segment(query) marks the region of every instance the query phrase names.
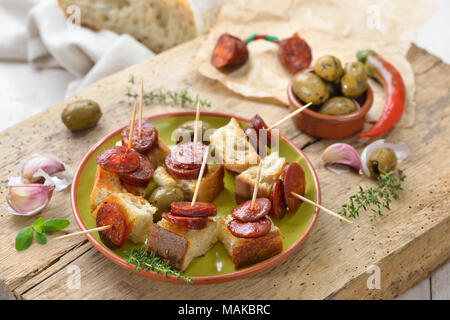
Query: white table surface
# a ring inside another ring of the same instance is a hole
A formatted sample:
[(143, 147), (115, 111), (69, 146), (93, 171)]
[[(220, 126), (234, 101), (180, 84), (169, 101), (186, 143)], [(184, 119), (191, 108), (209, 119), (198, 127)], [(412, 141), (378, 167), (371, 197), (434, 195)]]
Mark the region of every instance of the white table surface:
[[(0, 61), (0, 108), (2, 115), (0, 119), (0, 131), (16, 124), (64, 100), (64, 96), (67, 85), (74, 80), (73, 76), (61, 69), (56, 69), (37, 70), (30, 65), (25, 63)], [(442, 58), (446, 63), (450, 63), (450, 19), (450, 1), (446, 0), (428, 0), (439, 5), (440, 9), (418, 33), (415, 40), (417, 45)], [(435, 271), (432, 276), (396, 298), (401, 300), (412, 299), (440, 299), (450, 300), (450, 263), (447, 264)], [(443, 33), (447, 39), (442, 40)]]

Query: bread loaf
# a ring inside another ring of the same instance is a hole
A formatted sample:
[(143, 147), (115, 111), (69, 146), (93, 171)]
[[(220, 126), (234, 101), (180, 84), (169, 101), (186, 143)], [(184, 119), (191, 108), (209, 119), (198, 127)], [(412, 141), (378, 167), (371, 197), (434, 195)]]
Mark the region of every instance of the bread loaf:
[(208, 31), (214, 22), (224, 0), (58, 0), (59, 5), (68, 17), (67, 7), (78, 6), (81, 11), (81, 25), (97, 30), (108, 29), (121, 34), (129, 34), (156, 53), (166, 50), (176, 45), (192, 39)]

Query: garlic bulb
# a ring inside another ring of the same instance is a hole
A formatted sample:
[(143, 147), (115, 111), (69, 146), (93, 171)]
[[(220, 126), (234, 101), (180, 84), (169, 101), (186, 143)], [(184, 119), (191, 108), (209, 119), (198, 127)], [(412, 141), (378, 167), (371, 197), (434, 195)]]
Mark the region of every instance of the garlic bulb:
[(37, 170), (41, 169), (50, 176), (65, 170), (65, 165), (55, 157), (50, 155), (44, 154), (34, 154), (24, 159), (21, 171), (23, 179), (31, 183), (35, 183), (45, 178), (41, 175), (37, 174)]
[(30, 184), (26, 184), (24, 185), (9, 185), (9, 191), (7, 197), (7, 201), (9, 205), (8, 211), (13, 214), (17, 215), (28, 216), (35, 214), (39, 212), (44, 208), (45, 208), (52, 196), (55, 185)]
[(348, 172), (351, 168), (355, 170), (361, 174), (361, 160), (359, 155), (357, 151), (351, 146), (347, 144), (343, 143), (336, 143), (331, 145), (323, 152), (321, 156), (321, 160), (324, 166), (330, 170), (336, 173)]
[(71, 183), (73, 175), (71, 169), (55, 156), (51, 154), (34, 154), (22, 160), (21, 176), (23, 183), (38, 183), (51, 184), (55, 185), (55, 190), (60, 191), (68, 187)]

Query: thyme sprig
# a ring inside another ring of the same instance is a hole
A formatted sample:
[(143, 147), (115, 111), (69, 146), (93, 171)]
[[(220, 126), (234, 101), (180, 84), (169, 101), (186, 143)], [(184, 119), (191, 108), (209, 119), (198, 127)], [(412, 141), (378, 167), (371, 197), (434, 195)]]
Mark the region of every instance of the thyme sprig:
[(382, 210), (385, 209), (390, 210), (390, 205), (393, 199), (399, 199), (399, 191), (403, 190), (401, 184), (405, 179), (406, 177), (400, 169), (395, 172), (385, 173), (381, 173), (377, 180), (377, 187), (368, 187), (365, 189), (360, 186), (357, 194), (351, 196), (348, 203), (343, 205), (339, 215), (355, 218), (359, 216), (360, 210), (367, 211), (370, 207), (371, 213), (370, 218), (373, 222), (378, 216), (382, 216)]
[(170, 274), (176, 276), (178, 280), (182, 279), (189, 284), (193, 282), (193, 279), (183, 275), (183, 272), (175, 270), (170, 266), (168, 262), (164, 262), (152, 252), (149, 254), (147, 253), (145, 248), (133, 248), (129, 251), (125, 251), (126, 261), (130, 264), (135, 264), (135, 272), (143, 270), (144, 271), (153, 271), (159, 274), (164, 274), (167, 278)]
[[(156, 89), (158, 90), (148, 91), (143, 93), (143, 99), (144, 103), (149, 104), (157, 103), (166, 105), (170, 105), (179, 106), (183, 108), (194, 108), (199, 101), (201, 107), (211, 107), (211, 102), (206, 99), (199, 99), (198, 94), (194, 99), (187, 90), (185, 90), (178, 92), (167, 89)], [(139, 99), (139, 93), (133, 91), (131, 87), (128, 86), (126, 96), (135, 100)], [(132, 75), (128, 81), (131, 85), (135, 84), (134, 76)]]

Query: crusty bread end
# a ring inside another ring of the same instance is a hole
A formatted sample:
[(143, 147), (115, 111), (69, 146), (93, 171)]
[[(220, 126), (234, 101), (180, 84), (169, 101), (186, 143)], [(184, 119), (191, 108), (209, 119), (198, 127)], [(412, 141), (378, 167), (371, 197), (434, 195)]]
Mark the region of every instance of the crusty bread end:
[(239, 268), (260, 262), (282, 252), (283, 245), (280, 231), (273, 223), (270, 232), (263, 236), (258, 238), (239, 238), (234, 236), (228, 229), (227, 224), (232, 218), (231, 215), (224, 217), (216, 217), (215, 221), (217, 230), (218, 238), (224, 245), (230, 256), (236, 268)]
[(171, 266), (179, 270), (185, 270), (194, 258), (204, 255), (207, 251), (211, 249), (217, 241), (216, 227), (213, 221), (209, 220), (205, 228), (198, 230), (187, 229), (173, 224), (162, 218), (158, 223), (153, 224), (150, 229), (150, 233), (147, 242), (147, 251), (151, 251), (164, 260), (169, 262)]

